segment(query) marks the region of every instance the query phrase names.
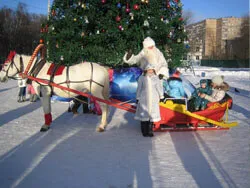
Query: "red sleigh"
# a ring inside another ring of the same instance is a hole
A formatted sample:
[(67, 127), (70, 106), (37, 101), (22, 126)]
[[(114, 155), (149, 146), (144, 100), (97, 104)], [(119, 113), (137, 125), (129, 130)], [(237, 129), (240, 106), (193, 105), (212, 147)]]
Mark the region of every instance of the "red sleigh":
[[(232, 123), (227, 122), (228, 111), (232, 106), (232, 98), (227, 94), (222, 101), (218, 102), (208, 103), (207, 109), (200, 111), (194, 112), (190, 112), (187, 108), (187, 104), (176, 104), (171, 100), (167, 100), (165, 104), (161, 103), (160, 105), (161, 121), (154, 123), (154, 131), (185, 131), (208, 130), (223, 130), (228, 129), (231, 127), (237, 126), (237, 122), (230, 122)], [(225, 120), (222, 119), (225, 115)]]

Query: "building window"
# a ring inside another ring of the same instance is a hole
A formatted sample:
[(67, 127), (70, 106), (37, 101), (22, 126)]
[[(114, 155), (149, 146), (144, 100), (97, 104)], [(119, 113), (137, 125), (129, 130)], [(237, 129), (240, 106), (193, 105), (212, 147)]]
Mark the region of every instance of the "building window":
[(200, 47), (196, 47), (196, 52), (199, 52), (200, 51)]
[(199, 56), (196, 56), (196, 60), (199, 60), (200, 59)]

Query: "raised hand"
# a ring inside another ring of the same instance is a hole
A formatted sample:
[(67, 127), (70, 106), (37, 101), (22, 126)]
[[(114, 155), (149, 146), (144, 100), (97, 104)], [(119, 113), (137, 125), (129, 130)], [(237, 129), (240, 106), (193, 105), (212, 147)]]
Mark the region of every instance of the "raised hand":
[(126, 60), (129, 60), (131, 58), (132, 54), (133, 54), (131, 49), (128, 49), (127, 56), (126, 55)]

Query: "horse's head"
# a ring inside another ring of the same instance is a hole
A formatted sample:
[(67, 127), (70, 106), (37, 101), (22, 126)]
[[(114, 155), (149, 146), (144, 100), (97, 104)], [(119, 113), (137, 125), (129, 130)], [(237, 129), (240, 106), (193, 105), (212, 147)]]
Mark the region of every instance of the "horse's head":
[(6, 82), (8, 79), (9, 78), (13, 77), (17, 74), (23, 72), (23, 61), (21, 56), (17, 54), (13, 51), (11, 51), (8, 57), (5, 62), (2, 66), (2, 70), (0, 72), (0, 81), (2, 82)]

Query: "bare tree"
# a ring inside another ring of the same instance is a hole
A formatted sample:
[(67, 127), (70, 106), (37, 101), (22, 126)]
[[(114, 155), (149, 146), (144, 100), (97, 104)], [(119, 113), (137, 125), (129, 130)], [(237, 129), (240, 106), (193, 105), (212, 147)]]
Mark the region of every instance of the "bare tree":
[(3, 63), (10, 50), (15, 50), (19, 53), (30, 54), (32, 53), (36, 45), (39, 44), (40, 34), (41, 23), (46, 20), (46, 16), (44, 15), (30, 14), (27, 12), (26, 5), (22, 3), (19, 3), (17, 8), (15, 11), (8, 8), (4, 6), (0, 11), (0, 63)]
[(183, 17), (186, 25), (190, 25), (190, 24), (194, 23), (194, 13), (190, 10), (184, 10), (183, 13)]
[[(10, 9), (5, 7), (1, 9), (0, 14), (0, 28), (1, 26), (0, 35), (0, 53), (3, 54), (7, 55), (9, 49), (12, 49), (12, 45), (10, 41), (12, 41), (13, 32), (13, 28), (12, 26), (14, 23), (13, 15), (13, 11)], [(1, 59), (2, 61), (2, 58)]]

